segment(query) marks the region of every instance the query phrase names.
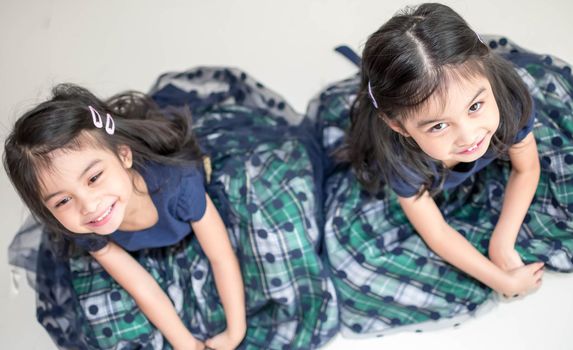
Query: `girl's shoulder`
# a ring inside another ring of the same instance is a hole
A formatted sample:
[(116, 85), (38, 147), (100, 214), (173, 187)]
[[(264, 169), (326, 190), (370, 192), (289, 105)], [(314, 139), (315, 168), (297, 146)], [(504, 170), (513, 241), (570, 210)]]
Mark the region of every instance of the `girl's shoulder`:
[(205, 180), (202, 166), (194, 163), (173, 165), (169, 164), (149, 163), (142, 168), (141, 173), (145, 181), (152, 199), (156, 206), (159, 206), (166, 210), (159, 210), (160, 213), (164, 211), (169, 213), (172, 216), (184, 221), (197, 221), (202, 217), (206, 208), (206, 201)]
[(387, 180), (389, 185), (396, 194), (401, 197), (411, 197), (417, 194), (425, 181), (423, 175), (421, 174), (413, 168), (404, 163), (405, 164), (400, 164), (400, 171), (392, 172), (387, 175)]
[(533, 129), (536, 116), (536, 112), (535, 103), (533, 100), (530, 116), (529, 114), (527, 121), (523, 127), (519, 130), (518, 131), (514, 139), (514, 144), (516, 144), (522, 141)]
[(170, 192), (170, 190), (175, 190), (178, 192), (181, 186), (185, 187), (189, 185), (199, 183), (203, 186), (204, 178), (202, 166), (193, 163), (183, 164), (165, 164), (154, 162), (147, 162), (138, 170), (143, 177), (150, 192), (151, 193), (158, 191), (166, 192)]

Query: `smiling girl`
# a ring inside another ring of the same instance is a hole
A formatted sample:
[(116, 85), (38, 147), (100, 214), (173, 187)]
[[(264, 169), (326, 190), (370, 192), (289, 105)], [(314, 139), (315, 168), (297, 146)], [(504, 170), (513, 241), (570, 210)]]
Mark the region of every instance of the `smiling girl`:
[(544, 267), (560, 271), (573, 271), (573, 202), (572, 105), (573, 87), (570, 68), (561, 61), (527, 52), (503, 38), (494, 38), (487, 42), (478, 36), (456, 12), (442, 4), (424, 4), (399, 12), (369, 37), (364, 47), (359, 76), (328, 86), (309, 107), (309, 115), (321, 125), (323, 146), (330, 154), (326, 185), (326, 210), (325, 247), (341, 306), (341, 320), (344, 333), (385, 333), (404, 328), (418, 330), (449, 322), (454, 317), (471, 314), (489, 298), (492, 289), (506, 296), (525, 295), (540, 286)]
[[(32, 281), (37, 291), (37, 317), (59, 347), (67, 349), (110, 349), (129, 348), (162, 349), (213, 349), (312, 348), (320, 346), (336, 333), (338, 324), (334, 290), (324, 271), (317, 252), (318, 234), (315, 176), (321, 172), (312, 165), (313, 143), (296, 124), (302, 119), (280, 97), (239, 70), (206, 67), (162, 75), (154, 88), (153, 98), (139, 93), (123, 93), (104, 102), (85, 89), (68, 83), (55, 86), (53, 96), (19, 118), (5, 144), (4, 165), (17, 191), (40, 224), (23, 227), (11, 246), (11, 262), (35, 272)], [(205, 162), (203, 153), (208, 153), (211, 161)]]

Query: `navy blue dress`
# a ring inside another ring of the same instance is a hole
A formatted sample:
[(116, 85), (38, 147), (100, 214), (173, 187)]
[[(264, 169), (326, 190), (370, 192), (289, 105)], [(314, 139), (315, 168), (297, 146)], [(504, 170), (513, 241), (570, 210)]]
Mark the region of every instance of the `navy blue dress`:
[(146, 184), (153, 203), (158, 213), (158, 222), (151, 227), (140, 231), (117, 231), (108, 236), (101, 236), (94, 234), (69, 236), (75, 243), (87, 251), (96, 251), (104, 247), (110, 240), (116, 243), (126, 250), (131, 251), (136, 251), (144, 249), (165, 247), (176, 244), (191, 233), (190, 223), (201, 219), (206, 209), (206, 195), (202, 170), (191, 165), (187, 166), (172, 166), (156, 164), (149, 164), (139, 171)]
[[(435, 163), (430, 164), (433, 168), (434, 176), (435, 180), (431, 187), (432, 190), (440, 186), (444, 190), (448, 190), (456, 188), (469, 178), (480, 171), (488, 165), (496, 160), (497, 156), (490, 147), (483, 156), (470, 163), (461, 163), (451, 169), (448, 169), (442, 184), (442, 179)], [(394, 178), (389, 180), (389, 185), (398, 196), (405, 197), (411, 197), (417, 194), (423, 184), (422, 175), (417, 173), (415, 169), (411, 169), (404, 167), (404, 173), (409, 174), (409, 178), (413, 179), (414, 181), (407, 182), (402, 178)], [(532, 131), (535, 119), (535, 109), (533, 109), (526, 124), (517, 134), (514, 140), (514, 144), (519, 143)], [(419, 182), (415, 181), (417, 178)]]
[[(204, 67), (161, 75), (150, 94), (161, 107), (190, 108), (193, 118), (193, 126), (202, 148), (210, 157), (212, 164), (211, 182), (204, 186), (203, 175), (194, 168), (182, 169), (154, 167), (139, 170), (153, 190), (151, 195), (160, 215), (159, 222), (152, 228), (139, 232), (115, 232), (110, 238), (126, 249), (156, 280), (172, 301), (181, 319), (196, 338), (204, 340), (223, 331), (227, 325), (208, 261), (191, 230), (189, 222), (200, 218), (204, 210), (204, 192), (208, 193), (224, 222), (240, 265), (245, 287), (247, 332), (240, 349), (311, 349), (321, 346), (336, 334), (339, 325), (336, 292), (319, 256), (322, 219), (320, 147), (307, 130), (304, 118), (293, 110), (282, 98), (239, 69)], [(37, 318), (61, 349), (171, 349), (162, 334), (150, 323), (130, 297), (89, 254), (83, 252), (70, 258), (58, 257), (59, 244), (51, 240), (41, 225), (30, 221), (16, 236), (10, 248), (10, 262), (31, 270), (30, 281), (37, 289)], [(105, 239), (84, 237), (81, 245), (90, 250), (96, 250), (107, 243)]]
[[(401, 330), (421, 330), (453, 325), (492, 304), (491, 289), (444, 261), (430, 249), (413, 228), (398, 202), (396, 192), (406, 196), (416, 193), (417, 187), (385, 186), (374, 196), (362, 188), (351, 170), (328, 156), (325, 161), (328, 165), (325, 182), (325, 258), (338, 294), (342, 332), (349, 335), (387, 334)], [(525, 263), (543, 261), (548, 269), (565, 272), (573, 272), (573, 81), (570, 65), (552, 56), (535, 54), (516, 45), (504, 37), (488, 37), (487, 42), (493, 54), (499, 54), (511, 62), (526, 85), (534, 101), (534, 110), (529, 124), (518, 137), (522, 137), (531, 131), (536, 141), (541, 165), (541, 175), (536, 193), (519, 232), (515, 248)], [(434, 199), (447, 223), (465, 237), (478, 250), (486, 256), (491, 234), (498, 220), (511, 167), (507, 159), (480, 159), (469, 166), (473, 169), (451, 172), (452, 180)], [(328, 86), (309, 105), (308, 114), (317, 124), (317, 138), (321, 140), (325, 154), (329, 155), (342, 143), (345, 131), (350, 122), (350, 109), (359, 87), (360, 77), (355, 76)]]

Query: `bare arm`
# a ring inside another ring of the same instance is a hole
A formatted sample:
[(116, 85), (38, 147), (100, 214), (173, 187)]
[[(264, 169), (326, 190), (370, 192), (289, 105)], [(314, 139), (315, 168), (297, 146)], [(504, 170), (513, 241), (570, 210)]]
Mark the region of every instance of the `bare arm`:
[(225, 332), (207, 341), (205, 345), (217, 349), (231, 349), (237, 346), (244, 337), (246, 330), (246, 318), (243, 282), (238, 262), (233, 250), (225, 227), (217, 211), (207, 194), (207, 207), (204, 216), (198, 221), (191, 224), (194, 232), (211, 265), (217, 289), (224, 309), (227, 322), (227, 328)]
[(420, 198), (412, 197), (407, 198), (399, 197), (399, 202), (408, 218), (414, 227), (431, 249), (448, 262), (497, 291), (507, 295), (523, 293), (537, 286), (540, 278), (538, 271), (542, 265), (529, 265), (513, 273), (509, 273), (502, 270), (485, 257), (466, 240), (462, 235), (447, 224), (434, 201), (426, 191)]
[(167, 339), (175, 349), (202, 349), (200, 342), (195, 339), (187, 329), (177, 314), (171, 301), (154, 279), (133, 257), (122, 248), (111, 241), (107, 246), (100, 250), (91, 254), (114, 279), (132, 296), (139, 307), (145, 315), (161, 332)]
[(489, 250), (492, 261), (502, 268), (508, 270), (523, 265), (520, 258), (514, 250), (514, 247), (520, 227), (530, 205), (538, 184), (540, 173), (540, 167), (536, 143), (532, 133), (529, 133), (521, 142), (510, 148), (509, 153), (512, 169), (505, 191), (501, 213), (498, 221), (491, 238)]

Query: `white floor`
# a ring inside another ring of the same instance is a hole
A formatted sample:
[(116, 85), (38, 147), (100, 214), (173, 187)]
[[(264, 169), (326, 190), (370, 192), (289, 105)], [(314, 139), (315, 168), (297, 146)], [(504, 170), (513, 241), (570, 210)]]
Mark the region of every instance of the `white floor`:
[[(159, 73), (202, 65), (230, 65), (242, 68), (268, 86), (281, 93), (298, 111), (304, 112), (307, 100), (326, 84), (354, 73), (355, 68), (331, 50), (343, 42), (359, 50), (367, 36), (404, 5), (413, 3), (401, 0), (392, 1), (308, 0), (271, 1), (173, 0), (160, 2), (151, 0), (98, 0), (1, 0), (0, 5), (0, 135), (2, 142), (16, 117), (46, 96), (53, 84), (64, 81), (75, 82), (92, 89), (101, 96), (107, 96), (125, 89), (147, 90)], [(573, 275), (549, 274), (538, 292), (524, 299), (499, 305), (491, 311), (456, 328), (420, 334), (406, 333), (365, 340), (334, 339), (325, 349), (340, 350), (352, 347), (363, 349), (524, 349), (573, 349)], [(480, 33), (505, 34), (521, 45), (541, 53), (549, 53), (573, 63), (572, 28), (573, 2), (568, 0), (538, 1), (483, 0), (479, 2), (447, 1)], [(24, 215), (24, 211), (4, 172), (0, 171), (0, 205), (5, 231), (0, 237), (0, 336), (3, 349), (55, 349), (47, 335), (35, 322), (33, 295), (22, 280), (17, 294), (11, 286), (5, 250)]]

